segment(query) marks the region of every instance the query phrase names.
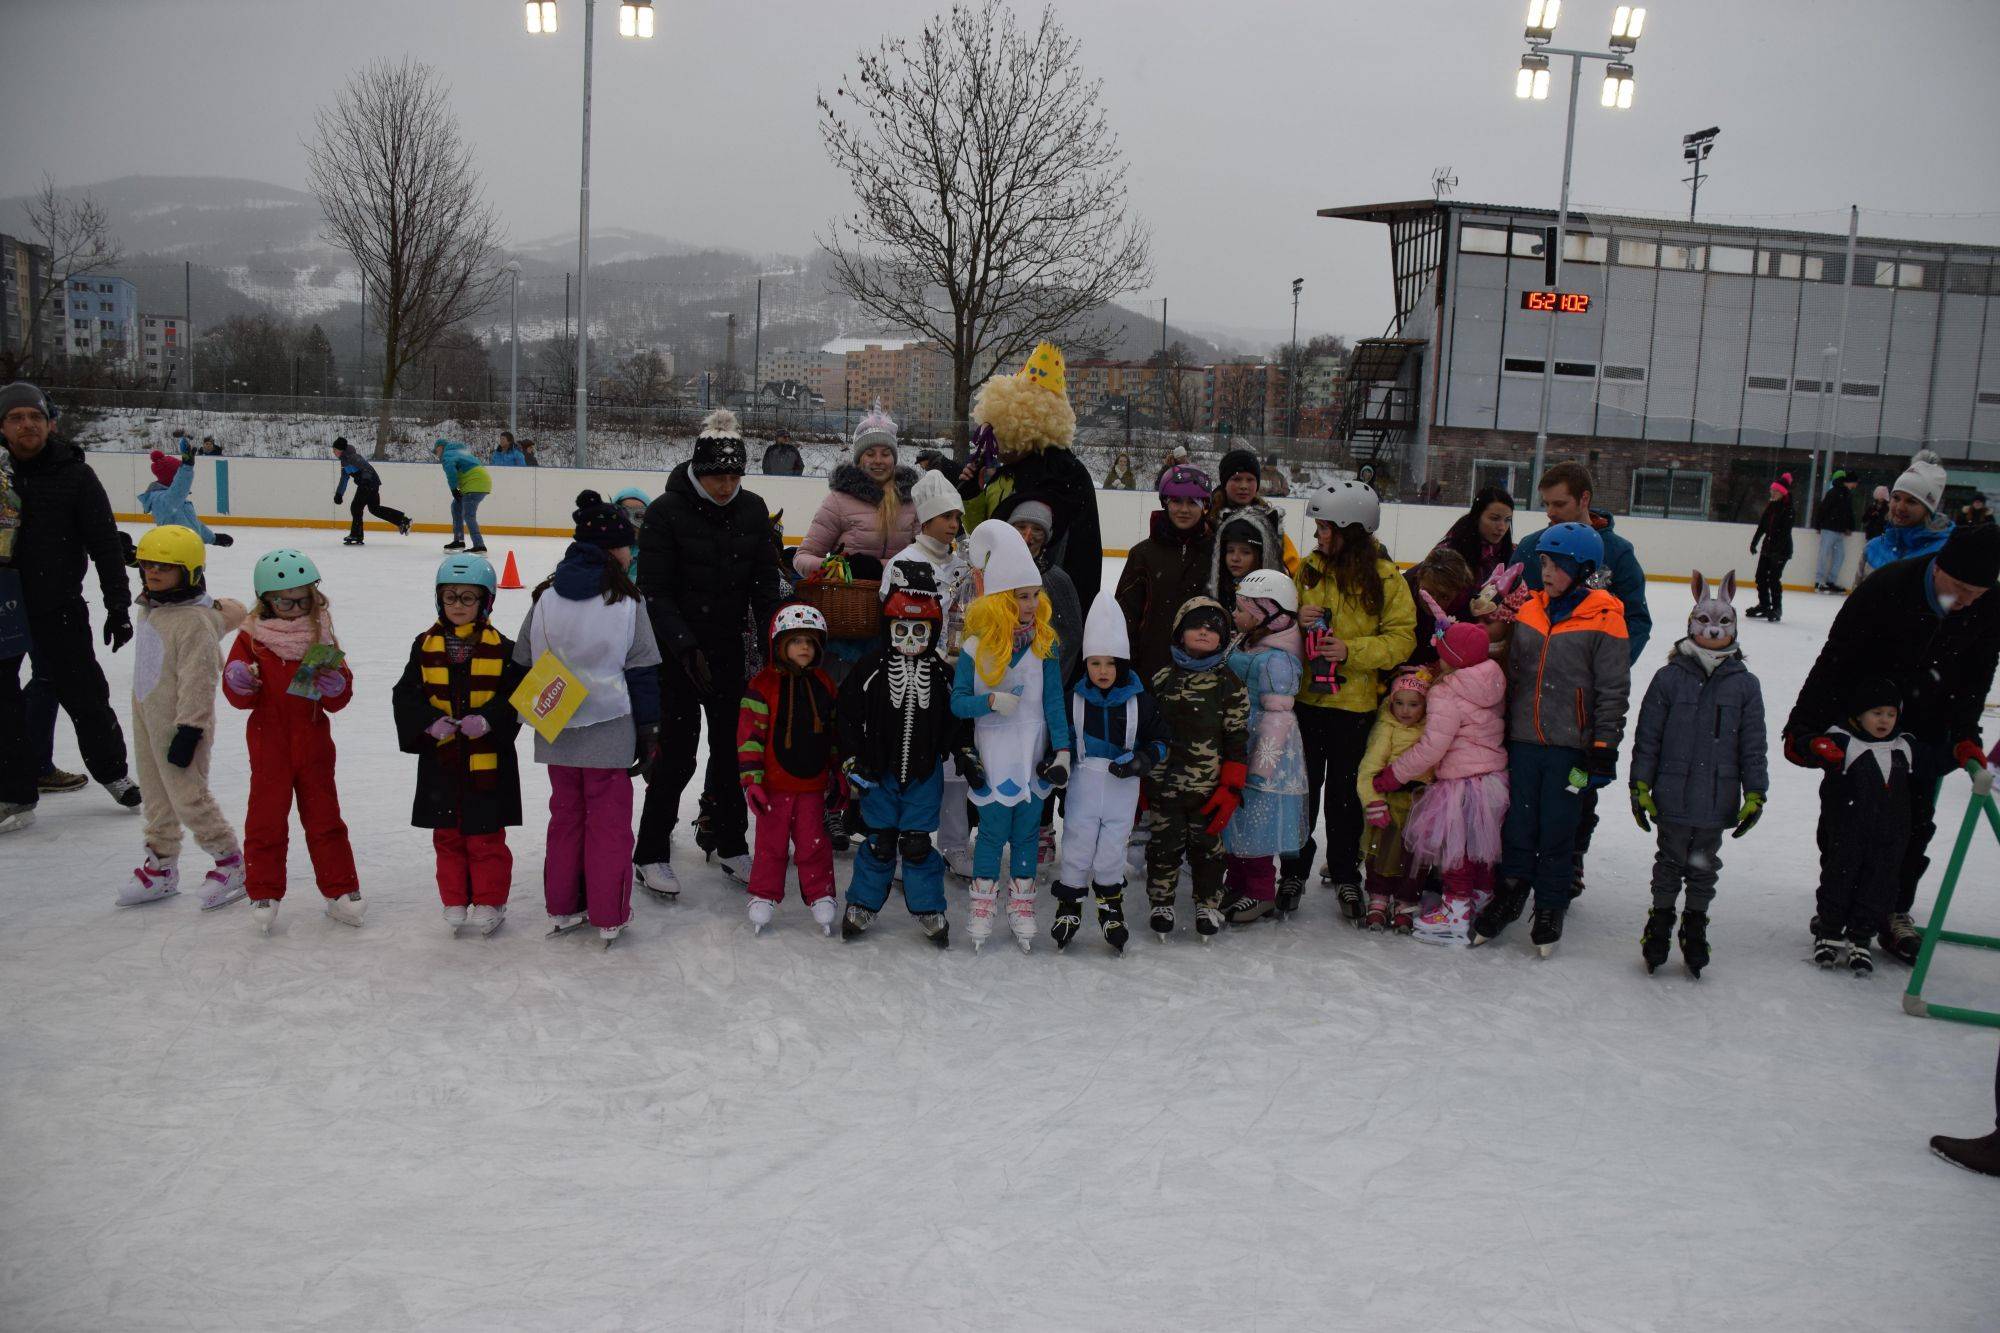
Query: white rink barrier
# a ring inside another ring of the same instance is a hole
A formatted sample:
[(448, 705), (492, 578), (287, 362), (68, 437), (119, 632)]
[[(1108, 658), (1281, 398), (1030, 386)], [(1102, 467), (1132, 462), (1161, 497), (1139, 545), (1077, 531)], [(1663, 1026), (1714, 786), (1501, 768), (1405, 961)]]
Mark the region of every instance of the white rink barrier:
[[(337, 528), (349, 526), (348, 505), (332, 503), (340, 468), (328, 459), (199, 458), (193, 496), (204, 519), (214, 525)], [(637, 487), (657, 496), (668, 472), (488, 467), (494, 489), (478, 511), (481, 529), (492, 536), (562, 536), (569, 532), (576, 494), (593, 488), (608, 499), (621, 488)], [(1692, 569), (1716, 579), (1733, 568), (1748, 595), (1757, 558), (1749, 553), (1752, 525), (1619, 516), (1615, 530), (1632, 542), (1651, 580), (1685, 582)], [(450, 531), (450, 497), (439, 465), (380, 462), (383, 504), (409, 513), (420, 531)], [(1463, 510), (1452, 506), (1385, 504), (1378, 534), (1400, 564), (1413, 564), (1431, 549)], [(1119, 557), (1144, 536), (1159, 504), (1152, 491), (1098, 491), (1104, 554)], [(824, 478), (752, 475), (744, 480), (783, 520), (791, 541), (803, 534), (827, 490)], [(145, 521), (135, 497), (151, 480), (147, 454), (90, 452), (86, 456), (109, 492), (113, 508), (122, 521)], [(1789, 588), (1812, 588), (1819, 534), (1799, 528), (1784, 580)], [(1287, 531), (1302, 552), (1312, 545), (1302, 497), (1273, 500), (1288, 514)], [(1537, 511), (1516, 511), (1516, 538), (1543, 526)], [(1861, 540), (1851, 536), (1841, 582), (1848, 583), (1860, 555)], [(387, 532), (386, 525), (370, 519), (368, 529)]]

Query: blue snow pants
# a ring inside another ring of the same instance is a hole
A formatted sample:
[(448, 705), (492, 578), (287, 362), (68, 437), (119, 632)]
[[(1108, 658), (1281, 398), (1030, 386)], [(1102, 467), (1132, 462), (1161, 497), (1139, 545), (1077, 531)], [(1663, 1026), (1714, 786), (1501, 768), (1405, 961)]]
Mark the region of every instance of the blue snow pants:
[(1008, 846), (1010, 874), (1016, 878), (1031, 878), (1036, 874), (1040, 818), (1045, 798), (1032, 796), (1012, 806), (991, 803), (978, 806), (978, 828), (974, 849), (974, 873), (976, 878), (994, 880), (1001, 876), (1001, 847)]
[(1574, 850), (1583, 803), (1580, 794), (1569, 791), (1569, 772), (1584, 763), (1583, 752), (1572, 748), (1546, 746), (1528, 742), (1509, 741), (1510, 801), (1503, 829), (1502, 875), (1532, 881), (1536, 909), (1565, 909), (1572, 895)]
[[(932, 834), (939, 826), (942, 785), (941, 763), (929, 776), (905, 789), (895, 779), (885, 779), (862, 790), (858, 807), (867, 842), (857, 851), (846, 901), (878, 913), (884, 906), (901, 848), (901, 833)], [(912, 914), (945, 912), (942, 855), (926, 841), (922, 859), (903, 858), (903, 891), (906, 905)]]

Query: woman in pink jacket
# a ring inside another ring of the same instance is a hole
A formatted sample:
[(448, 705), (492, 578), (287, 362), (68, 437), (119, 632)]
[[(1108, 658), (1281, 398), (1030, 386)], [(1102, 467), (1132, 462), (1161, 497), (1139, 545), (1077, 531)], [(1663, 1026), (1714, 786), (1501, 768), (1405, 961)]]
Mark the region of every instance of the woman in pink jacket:
[(853, 439), (851, 459), (838, 465), (829, 482), (829, 493), (816, 512), (793, 563), (800, 577), (810, 576), (837, 552), (866, 558), (856, 577), (879, 577), (879, 571), (868, 564), (869, 559), (884, 565), (915, 539), (918, 523), (910, 492), (917, 476), (914, 469), (898, 466), (896, 423), (877, 406), (859, 422)]
[(1427, 695), (1427, 719), (1422, 737), (1376, 777), (1375, 788), (1386, 795), (1434, 767), (1436, 780), (1417, 798), (1405, 827), (1404, 839), (1418, 871), (1436, 868), (1442, 874), (1443, 900), (1438, 910), (1419, 919), (1417, 935), (1431, 939), (1467, 939), (1470, 921), (1491, 891), (1509, 798), (1504, 710), (1507, 678), (1499, 663), (1490, 658), (1488, 636), (1479, 625), (1440, 618), (1439, 668), (1444, 674)]

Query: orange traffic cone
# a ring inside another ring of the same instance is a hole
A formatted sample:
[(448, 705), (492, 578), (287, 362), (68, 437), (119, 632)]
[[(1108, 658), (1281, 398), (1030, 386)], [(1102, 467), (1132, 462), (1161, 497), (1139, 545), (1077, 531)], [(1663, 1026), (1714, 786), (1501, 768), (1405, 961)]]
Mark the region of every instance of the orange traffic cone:
[(498, 586), (502, 589), (520, 589), (524, 587), (520, 577), (514, 553), (510, 550), (507, 555), (501, 579)]

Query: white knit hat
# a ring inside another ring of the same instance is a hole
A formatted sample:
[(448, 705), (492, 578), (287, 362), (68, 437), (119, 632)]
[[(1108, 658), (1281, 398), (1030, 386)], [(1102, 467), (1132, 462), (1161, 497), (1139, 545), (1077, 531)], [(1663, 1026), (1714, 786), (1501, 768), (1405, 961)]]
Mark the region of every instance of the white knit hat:
[(1111, 591), (1098, 592), (1087, 614), (1082, 640), (1082, 654), (1083, 658), (1102, 657), (1129, 659), (1131, 655), (1128, 629), (1124, 615)]
[(946, 476), (940, 471), (925, 471), (918, 478), (912, 490), (912, 499), (920, 526), (946, 513), (962, 511), (963, 501)]
[(969, 558), (972, 569), (984, 572), (982, 596), (1042, 586), (1041, 575), (1021, 535), (1007, 521), (990, 519), (978, 525), (969, 539)]
[(1896, 481), (1892, 490), (1903, 492), (1919, 500), (1934, 514), (1940, 507), (1947, 482), (1947, 476), (1940, 457), (1934, 452), (1925, 449), (1914, 456), (1909, 467)]
[(862, 453), (869, 448), (878, 445), (887, 445), (893, 452), (898, 446), (898, 427), (877, 401), (868, 413), (858, 422), (851, 443), (851, 457), (857, 464)]

